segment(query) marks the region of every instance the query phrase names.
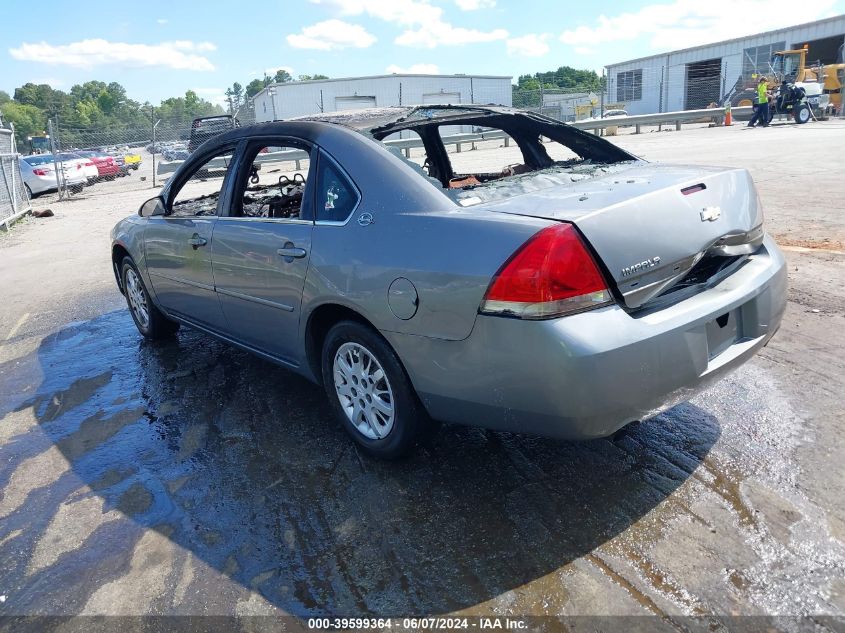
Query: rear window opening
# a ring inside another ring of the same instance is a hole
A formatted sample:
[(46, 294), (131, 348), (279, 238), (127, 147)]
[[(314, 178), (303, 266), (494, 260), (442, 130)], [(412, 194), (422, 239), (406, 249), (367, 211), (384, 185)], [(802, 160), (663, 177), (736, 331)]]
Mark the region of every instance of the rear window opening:
[[(466, 206), (550, 187), (568, 184), (618, 170), (617, 165), (631, 163), (634, 157), (603, 139), (538, 115), (490, 113), (456, 116), (460, 111), (441, 110), (435, 118), (412, 117), (372, 130), (373, 137), (386, 143), (388, 149), (410, 163), (459, 204)], [(408, 139), (416, 141), (411, 147)]]

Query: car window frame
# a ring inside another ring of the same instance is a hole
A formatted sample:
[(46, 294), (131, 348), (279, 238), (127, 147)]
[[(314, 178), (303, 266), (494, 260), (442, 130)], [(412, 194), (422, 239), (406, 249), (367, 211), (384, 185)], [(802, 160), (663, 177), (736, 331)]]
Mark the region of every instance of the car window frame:
[(335, 167), (341, 176), (353, 190), (356, 195), (356, 201), (346, 219), (342, 221), (336, 220), (319, 220), (317, 217), (318, 208), (316, 202), (316, 190), (314, 193), (314, 221), (315, 225), (326, 226), (346, 226), (358, 210), (361, 205), (363, 198), (363, 193), (346, 169), (323, 148), (319, 146), (314, 184), (315, 189), (316, 183), (323, 165), (323, 160), (326, 160)]
[(208, 218), (213, 217), (217, 218), (221, 217), (221, 205), (227, 203), (230, 195), (230, 183), (240, 161), (244, 143), (241, 139), (230, 143), (226, 143), (203, 152), (200, 156), (192, 156), (188, 159), (190, 163), (190, 169), (185, 171), (185, 175), (181, 175), (172, 184), (168, 183), (167, 193), (165, 199), (165, 214), (159, 217), (166, 219), (185, 219), (193, 216), (174, 216), (172, 208), (176, 197), (187, 182), (212, 158), (227, 148), (232, 147), (232, 160), (223, 180), (218, 198), (217, 207), (213, 216), (198, 216)]
[[(245, 189), (248, 172), (243, 175), (245, 179), (241, 180), (241, 174), (250, 168), (246, 164), (247, 158), (255, 147), (302, 145), (309, 148), (309, 177), (312, 171), (312, 165), (317, 165), (316, 153), (317, 149), (315, 144), (307, 140), (289, 135), (264, 135), (246, 138), (242, 140), (239, 146), (239, 157), (233, 176), (229, 184), (228, 201), (224, 214), (218, 214), (218, 218), (233, 221), (256, 221), (291, 224), (313, 224), (315, 215), (314, 200), (314, 178), (306, 178), (306, 188), (303, 195), (303, 204), (301, 208), (300, 218), (272, 218), (235, 216), (231, 214), (237, 196), (244, 193), (238, 189), (242, 182)], [(302, 218), (302, 211), (307, 211), (311, 218)], [(310, 209), (306, 209), (306, 203), (310, 203)]]

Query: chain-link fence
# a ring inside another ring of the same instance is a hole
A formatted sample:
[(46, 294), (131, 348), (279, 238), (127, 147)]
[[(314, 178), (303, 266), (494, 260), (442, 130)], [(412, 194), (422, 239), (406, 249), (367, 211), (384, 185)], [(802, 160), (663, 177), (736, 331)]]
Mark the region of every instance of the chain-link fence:
[(19, 156), (15, 145), (14, 134), (12, 130), (0, 129), (0, 227), (7, 228), (11, 222), (30, 210), (30, 201), (19, 167)]

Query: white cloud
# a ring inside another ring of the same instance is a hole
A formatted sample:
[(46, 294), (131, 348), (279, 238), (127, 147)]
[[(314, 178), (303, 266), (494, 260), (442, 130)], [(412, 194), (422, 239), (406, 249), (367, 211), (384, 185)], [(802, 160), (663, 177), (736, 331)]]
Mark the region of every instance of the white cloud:
[[(702, 3), (692, 0), (677, 0), (669, 3), (648, 5), (635, 12), (617, 14), (612, 16), (600, 15), (595, 26), (582, 26), (561, 32), (560, 41), (573, 46), (593, 46), (603, 43), (648, 38), (651, 49), (668, 50), (693, 46), (790, 26), (795, 22), (793, 13), (796, 6), (792, 0), (772, 0), (762, 3), (757, 0), (732, 0), (726, 17), (723, 5)], [(820, 18), (833, 7), (837, 0), (819, 0), (813, 4), (802, 5), (801, 21), (808, 21)]]
[(481, 9), (486, 9), (495, 7), (496, 3), (496, 0), (455, 0), (455, 2), (462, 11), (469, 11)]
[(509, 55), (514, 55), (530, 57), (538, 57), (546, 55), (549, 52), (550, 48), (546, 41), (550, 38), (550, 34), (528, 34), (520, 37), (508, 39), (506, 42), (507, 51)]
[(346, 16), (356, 16), (365, 14), (378, 19), (407, 26), (439, 20), (442, 14), (442, 9), (431, 5), (427, 0), (311, 0), (312, 3), (329, 7)]
[[(397, 45), (426, 48), (432, 48), (442, 45), (458, 45), (507, 39), (508, 32), (502, 28), (486, 31), (454, 26), (442, 19), (443, 10), (439, 7), (430, 4), (428, 0), (311, 0), (311, 2), (332, 8), (345, 16), (367, 15), (385, 21), (394, 23), (407, 28), (394, 40)], [(479, 1), (483, 4), (490, 0), (467, 0), (471, 3)]]
[(10, 54), (14, 59), (57, 65), (62, 65), (88, 69), (103, 65), (117, 65), (127, 67), (162, 67), (180, 70), (211, 71), (216, 67), (204, 56), (196, 53), (216, 50), (216, 46), (209, 42), (194, 43), (190, 41), (164, 42), (157, 44), (133, 44), (96, 39), (88, 39), (64, 45), (53, 45), (43, 41), (38, 43), (23, 43), (17, 48), (8, 49)]
[(303, 28), (301, 34), (289, 34), (286, 39), (289, 45), (296, 48), (314, 49), (327, 51), (352, 47), (357, 48), (366, 48), (372, 45), (376, 40), (375, 36), (369, 33), (360, 25), (352, 24), (336, 19), (331, 19)]
[(399, 45), (424, 48), (433, 48), (443, 45), (461, 45), (473, 43), (487, 42), (506, 39), (509, 33), (503, 29), (496, 29), (487, 32), (453, 26), (444, 22), (435, 22), (433, 23), (425, 24), (416, 30), (406, 30), (395, 39), (395, 43)]
[(400, 74), (440, 74), (439, 66), (429, 63), (418, 63), (404, 68), (394, 64), (389, 65), (386, 69), (386, 72)]
[(162, 25), (168, 24), (169, 20), (164, 18), (160, 18), (155, 21), (159, 24)]

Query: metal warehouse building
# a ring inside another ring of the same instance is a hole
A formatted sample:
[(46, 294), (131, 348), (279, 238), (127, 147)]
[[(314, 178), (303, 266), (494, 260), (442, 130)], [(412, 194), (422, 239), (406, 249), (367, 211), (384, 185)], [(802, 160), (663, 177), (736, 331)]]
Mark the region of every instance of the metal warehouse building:
[(822, 20), (749, 36), (632, 60), (607, 66), (608, 101), (617, 101), (631, 114), (642, 114), (700, 108), (720, 102), (736, 85), (756, 73), (769, 71), (768, 63), (773, 53), (779, 50), (798, 49), (808, 45), (808, 62), (836, 63), (845, 37), (845, 14)]
[(512, 102), (511, 76), (390, 74), (386, 75), (365, 77), (291, 82), (272, 84), (254, 96), (256, 122), (264, 122), (317, 113), (374, 107), (427, 104), (493, 104), (510, 106)]

